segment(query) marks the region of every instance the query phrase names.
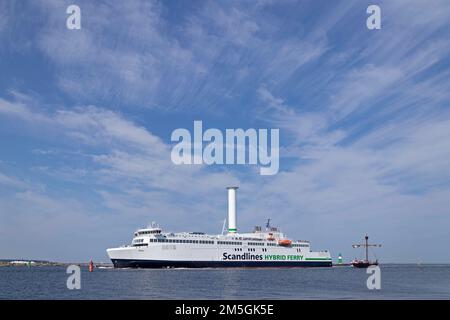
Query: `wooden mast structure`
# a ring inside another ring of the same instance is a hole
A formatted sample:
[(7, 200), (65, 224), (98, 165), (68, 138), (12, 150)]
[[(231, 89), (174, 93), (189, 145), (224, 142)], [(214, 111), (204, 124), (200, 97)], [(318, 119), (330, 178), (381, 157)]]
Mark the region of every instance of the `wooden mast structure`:
[(352, 247), (355, 248), (364, 247), (365, 249), (365, 259), (364, 261), (358, 260), (353, 261), (352, 264), (353, 266), (358, 267), (367, 267), (370, 265), (377, 265), (378, 263), (377, 261), (373, 262), (370, 262), (369, 260), (368, 253), (369, 247), (381, 247), (381, 244), (369, 244), (368, 241), (369, 238), (367, 234), (366, 234), (364, 240), (365, 238), (365, 243), (361, 244), (353, 244)]

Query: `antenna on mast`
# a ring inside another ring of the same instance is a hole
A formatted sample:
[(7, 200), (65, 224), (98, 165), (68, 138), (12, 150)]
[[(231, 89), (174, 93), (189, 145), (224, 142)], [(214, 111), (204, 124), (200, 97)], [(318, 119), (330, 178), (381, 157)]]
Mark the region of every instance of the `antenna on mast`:
[(266, 225), (266, 229), (269, 230), (270, 230), (270, 220), (272, 219), (268, 218)]
[(226, 226), (226, 219), (224, 219), (223, 223), (222, 230), (221, 234), (224, 235), (225, 230)]

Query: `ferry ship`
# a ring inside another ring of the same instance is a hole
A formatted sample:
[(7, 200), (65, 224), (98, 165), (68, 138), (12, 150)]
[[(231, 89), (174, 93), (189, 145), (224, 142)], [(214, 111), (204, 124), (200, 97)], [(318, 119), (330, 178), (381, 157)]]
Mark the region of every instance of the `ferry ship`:
[(252, 233), (238, 233), (236, 214), (236, 194), (238, 187), (228, 187), (228, 232), (217, 235), (209, 235), (202, 232), (187, 232), (175, 233), (165, 232), (157, 225), (153, 223), (147, 228), (136, 230), (131, 244), (120, 247), (107, 249), (107, 253), (115, 268), (204, 268), (245, 267), (332, 267), (332, 260), (329, 251), (311, 251), (310, 241), (300, 240), (294, 241), (288, 238), (277, 228), (270, 225), (269, 218), (264, 231), (261, 226), (256, 226)]

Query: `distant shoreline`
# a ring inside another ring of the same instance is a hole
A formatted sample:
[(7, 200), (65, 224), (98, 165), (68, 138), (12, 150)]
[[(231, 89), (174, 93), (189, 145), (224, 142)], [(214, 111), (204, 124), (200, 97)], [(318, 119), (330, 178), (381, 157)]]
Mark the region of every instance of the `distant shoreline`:
[[(22, 267), (49, 266), (61, 266), (66, 267), (70, 265), (76, 265), (86, 267), (89, 265), (89, 262), (59, 262), (44, 260), (37, 260), (29, 259), (31, 260), (19, 259), (0, 259), (0, 267), (17, 266), (17, 267), (24, 266)], [(449, 265), (450, 263), (439, 262), (427, 263), (418, 262), (414, 263), (397, 263), (388, 262), (384, 263), (380, 263), (381, 267), (383, 265), (387, 266), (392, 265), (413, 265), (422, 266), (445, 265)], [(93, 261), (95, 267), (113, 267), (113, 264), (109, 262), (97, 262)], [(333, 267), (341, 267), (350, 266), (350, 263), (343, 263), (339, 264), (337, 263), (333, 263)]]
[[(17, 259), (0, 259), (0, 267), (13, 266), (33, 267), (38, 266), (66, 266), (73, 265), (84, 266), (88, 266), (90, 262), (58, 262), (43, 260), (37, 260), (29, 259), (31, 260)], [(113, 267), (112, 263), (94, 262), (95, 267)]]

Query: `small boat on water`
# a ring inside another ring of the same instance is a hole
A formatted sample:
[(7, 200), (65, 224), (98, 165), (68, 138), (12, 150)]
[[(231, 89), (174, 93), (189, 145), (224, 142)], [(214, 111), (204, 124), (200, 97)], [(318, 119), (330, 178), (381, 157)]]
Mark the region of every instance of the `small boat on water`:
[(369, 261), (369, 257), (368, 252), (369, 247), (381, 247), (381, 244), (369, 244), (368, 241), (369, 237), (366, 235), (364, 239), (365, 239), (365, 243), (361, 244), (355, 244), (351, 246), (354, 248), (364, 247), (365, 249), (365, 259), (355, 259), (351, 261), (351, 265), (356, 268), (367, 268), (370, 266), (374, 265), (378, 265), (378, 260)]
[(356, 268), (366, 268), (373, 265), (378, 265), (378, 261), (377, 260), (373, 261), (363, 260), (354, 259), (356, 260), (352, 260), (351, 265)]

